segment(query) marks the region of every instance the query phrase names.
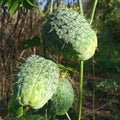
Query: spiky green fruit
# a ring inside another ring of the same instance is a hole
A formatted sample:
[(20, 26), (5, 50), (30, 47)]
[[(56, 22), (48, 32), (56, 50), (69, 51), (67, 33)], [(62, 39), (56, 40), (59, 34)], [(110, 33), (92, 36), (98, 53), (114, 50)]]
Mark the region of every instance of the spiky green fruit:
[(52, 42), (53, 43), (55, 47), (59, 49), (59, 51), (62, 51), (62, 54), (65, 56), (63, 57), (67, 57), (80, 60), (87, 60), (93, 56), (95, 52), (97, 45), (97, 39), (95, 31), (91, 28), (90, 24), (86, 21), (86, 19), (77, 12), (72, 9), (65, 8), (61, 8), (54, 12), (48, 19), (44, 25), (43, 29), (45, 36), (47, 40)]
[(74, 101), (74, 91), (70, 82), (65, 78), (61, 78), (60, 77), (59, 82), (56, 93), (54, 94), (50, 102), (50, 106), (51, 110), (50, 108), (51, 113), (55, 114), (56, 115), (63, 115), (69, 110), (72, 105)]
[(57, 64), (50, 60), (48, 60), (44, 58), (37, 55), (32, 55), (28, 57), (20, 64), (20, 65), (17, 69), (17, 70), (14, 81), (14, 93), (16, 97), (16, 99), (19, 103), (20, 104), (24, 106), (29, 106), (35, 109), (37, 109), (43, 107), (56, 91), (57, 86), (59, 77), (59, 70)]

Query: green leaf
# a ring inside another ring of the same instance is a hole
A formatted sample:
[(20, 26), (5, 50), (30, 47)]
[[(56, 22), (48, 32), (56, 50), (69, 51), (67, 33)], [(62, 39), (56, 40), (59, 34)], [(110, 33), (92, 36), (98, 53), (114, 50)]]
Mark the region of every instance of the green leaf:
[(23, 116), (18, 118), (16, 117), (12, 117), (14, 116), (5, 118), (5, 120), (26, 120), (24, 116), (23, 118)]
[(14, 14), (18, 9), (20, 5), (20, 4), (19, 0), (11, 0), (11, 4), (9, 8), (10, 14), (11, 16), (14, 15)]
[(34, 37), (33, 39), (29, 39), (22, 42), (21, 43), (21, 48), (22, 50), (32, 47), (40, 45), (41, 41), (41, 38), (38, 36)]
[(72, 72), (74, 72), (78, 73), (78, 71), (71, 67), (64, 66), (61, 64), (57, 64), (60, 69), (66, 70)]
[(23, 2), (23, 6), (28, 9), (30, 9), (36, 6), (36, 3), (35, 5), (33, 0), (24, 0)]
[(19, 105), (19, 104), (16, 100), (15, 96), (13, 96), (15, 95), (11, 96), (8, 102), (8, 111), (12, 114), (16, 115), (16, 117), (19, 117), (23, 115), (23, 106)]
[(32, 9), (34, 7), (37, 9), (42, 17), (45, 17), (45, 15), (40, 8), (40, 7), (35, 4), (34, 5), (34, 0), (24, 0), (23, 2), (23, 6), (28, 9)]
[(42, 117), (44, 116), (38, 115), (25, 115), (27, 116), (18, 117), (20, 118), (12, 117), (8, 117), (4, 120), (47, 120), (49, 119)]
[(0, 5), (5, 5), (6, 4), (8, 0), (0, 0)]
[(1, 3), (2, 5), (7, 7), (11, 16), (14, 15), (14, 14), (18, 9), (21, 4), (21, 1), (19, 0), (3, 0)]
[(28, 120), (47, 120), (49, 119), (42, 117), (44, 116), (38, 115), (28, 115), (30, 116), (25, 116), (25, 119)]

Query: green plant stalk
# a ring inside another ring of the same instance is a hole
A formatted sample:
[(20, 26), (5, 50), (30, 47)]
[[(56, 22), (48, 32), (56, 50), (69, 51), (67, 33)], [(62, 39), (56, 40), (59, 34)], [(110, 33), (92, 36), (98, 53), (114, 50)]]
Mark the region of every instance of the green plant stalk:
[(50, 14), (52, 14), (53, 10), (53, 0), (51, 0), (50, 3)]
[[(95, 0), (94, 3), (93, 9), (91, 14), (90, 25), (92, 24), (95, 13), (96, 8), (98, 1), (99, 0)], [(95, 100), (95, 86), (93, 86), (93, 120), (95, 120), (94, 110), (95, 108), (95, 102), (94, 104)], [(94, 62), (93, 64), (93, 75), (95, 79), (94, 66)], [(94, 56), (93, 59), (94, 61)]]
[(38, 5), (34, 4), (29, 0), (26, 1), (30, 4), (30, 5), (34, 7), (39, 11), (40, 14), (44, 19), (45, 15), (42, 11)]
[(83, 17), (83, 9), (82, 4), (82, 0), (78, 0), (78, 4), (80, 13)]
[(68, 113), (66, 111), (66, 115), (68, 119), (68, 120), (72, 120), (71, 119)]
[(42, 17), (45, 18), (45, 15), (42, 11), (39, 6), (35, 6), (36, 8), (39, 12)]
[(94, 78), (93, 85), (93, 94), (92, 92), (93, 96), (93, 114), (92, 112), (93, 116), (93, 120), (95, 120), (95, 71), (94, 66), (95, 68), (94, 64), (94, 60), (95, 62), (94, 57), (93, 55), (92, 59), (93, 59), (92, 65), (93, 71), (93, 80)]
[(79, 88), (79, 104), (78, 108), (79, 106), (78, 116), (78, 120), (81, 120), (82, 106), (82, 95), (83, 81), (83, 61), (80, 61), (80, 75)]
[(95, 0), (92, 12), (90, 22), (90, 26), (92, 24), (95, 12), (98, 0)]

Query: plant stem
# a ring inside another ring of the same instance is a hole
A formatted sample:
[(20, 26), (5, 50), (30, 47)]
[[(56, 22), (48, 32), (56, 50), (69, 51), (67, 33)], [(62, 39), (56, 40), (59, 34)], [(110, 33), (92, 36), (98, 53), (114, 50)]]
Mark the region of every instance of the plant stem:
[(79, 88), (79, 107), (78, 116), (78, 120), (81, 120), (82, 106), (82, 95), (83, 81), (83, 61), (80, 61), (80, 75)]
[(45, 15), (42, 11), (39, 6), (35, 6), (39, 12), (42, 17), (45, 18)]
[(66, 115), (68, 119), (68, 120), (72, 120), (71, 119), (68, 113), (66, 111)]
[(42, 11), (39, 6), (35, 4), (28, 0), (27, 1), (30, 5), (34, 7), (39, 11), (40, 14), (44, 19), (45, 15)]
[(92, 69), (93, 73), (93, 120), (95, 120), (95, 63), (94, 56), (91, 58), (93, 59), (92, 61), (92, 65), (93, 71)]
[(80, 13), (83, 17), (83, 9), (82, 4), (82, 0), (78, 0), (78, 4)]
[(50, 0), (50, 14), (52, 14), (53, 8), (53, 0)]
[(90, 22), (90, 26), (92, 24), (95, 12), (98, 0), (95, 0), (92, 12)]

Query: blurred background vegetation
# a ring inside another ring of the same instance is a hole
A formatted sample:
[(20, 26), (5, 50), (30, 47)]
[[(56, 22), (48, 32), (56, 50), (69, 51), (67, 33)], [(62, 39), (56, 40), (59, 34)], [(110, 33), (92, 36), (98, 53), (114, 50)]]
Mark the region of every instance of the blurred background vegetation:
[[(99, 0), (97, 6), (94, 19), (92, 26), (97, 33), (98, 39), (98, 47), (95, 56), (89, 60), (85, 61), (84, 72), (84, 81), (83, 104), (83, 109), (82, 120), (119, 120), (120, 118), (120, 74), (120, 0)], [(47, 57), (54, 59), (57, 63), (62, 64), (67, 67), (65, 69), (72, 69), (76, 70), (68, 73), (70, 77), (71, 82), (75, 91), (76, 97), (75, 101), (71, 110), (70, 111), (70, 116), (72, 116), (74, 120), (77, 113), (78, 108), (77, 104), (78, 90), (78, 84), (79, 74), (75, 71), (79, 71), (79, 64), (75, 61), (70, 61), (58, 56), (55, 51), (53, 54), (52, 48), (48, 46), (46, 47), (44, 45), (44, 41), (42, 38), (42, 25), (44, 24), (45, 18), (41, 16), (40, 11), (32, 6), (25, 6), (26, 2), (23, 7), (20, 7), (17, 11), (11, 11), (11, 15), (15, 12), (15, 14), (11, 16), (8, 11), (8, 7), (1, 4), (0, 7), (0, 113), (1, 119), (8, 115), (7, 112), (7, 103), (9, 98), (12, 93), (12, 83), (15, 71), (20, 59), (25, 56), (35, 53), (44, 56), (45, 49), (46, 49)], [(54, 10), (59, 7), (64, 6), (71, 7), (78, 11), (77, 0), (54, 0)], [(41, 8), (42, 12), (46, 15), (48, 15), (50, 10), (50, 0), (30, 0)], [(83, 5), (84, 13), (85, 17), (89, 22), (94, 0), (84, 0)], [(72, 67), (68, 68), (67, 66)], [(2, 0), (0, 2), (2, 4)]]

